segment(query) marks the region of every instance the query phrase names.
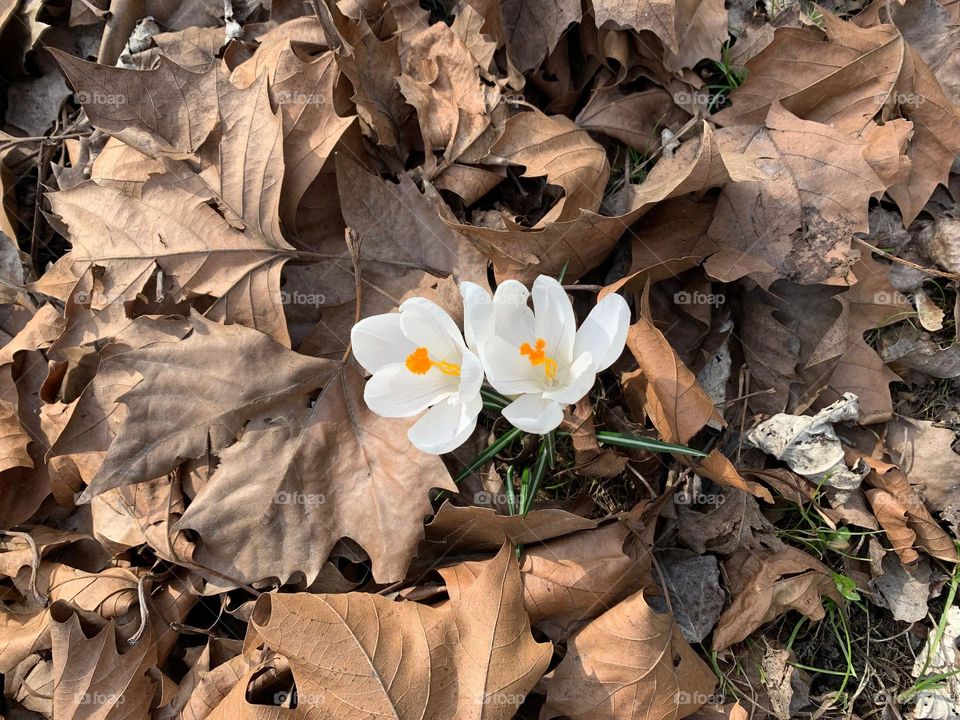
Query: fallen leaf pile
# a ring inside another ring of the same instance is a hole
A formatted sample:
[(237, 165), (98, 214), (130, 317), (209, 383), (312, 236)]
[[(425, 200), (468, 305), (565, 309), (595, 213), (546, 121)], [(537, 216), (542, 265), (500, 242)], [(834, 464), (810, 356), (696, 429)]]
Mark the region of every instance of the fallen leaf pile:
[[(227, 720), (250, 718), (625, 719), (956, 716), (958, 551), (960, 516), (960, 292), (960, 9), (947, 1), (754, 2), (709, 0), (316, 0), (0, 0), (0, 334), (0, 715), (7, 717)], [(439, 457), (416, 450), (406, 434), (417, 418), (381, 418), (363, 400), (367, 374), (352, 354), (351, 327), (417, 296), (438, 304), (463, 328), (462, 282), (492, 291), (510, 279), (529, 286), (542, 274), (561, 281), (581, 322), (601, 298), (619, 292), (632, 311), (625, 351), (547, 439), (519, 434), (483, 463), (474, 459), (510, 431), (489, 393), (477, 430), (457, 451)], [(532, 468), (547, 474), (532, 490)]]

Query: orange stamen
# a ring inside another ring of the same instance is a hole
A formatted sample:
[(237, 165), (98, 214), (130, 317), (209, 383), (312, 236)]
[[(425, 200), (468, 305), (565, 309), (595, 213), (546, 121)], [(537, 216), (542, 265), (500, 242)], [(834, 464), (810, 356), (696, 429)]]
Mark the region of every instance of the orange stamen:
[(531, 347), (529, 343), (523, 343), (520, 347), (520, 355), (528, 357), (529, 361), (533, 366), (544, 365), (544, 370), (545, 376), (549, 379), (555, 379), (557, 372), (557, 364), (555, 360), (547, 356), (545, 352), (546, 346), (545, 340), (541, 338), (537, 338), (535, 342), (535, 346)]
[(431, 360), (427, 347), (419, 347), (407, 357), (405, 363), (408, 370), (413, 374), (422, 375), (426, 373), (432, 368), (437, 368), (441, 373), (452, 376), (460, 376), (460, 366), (456, 364), (443, 361), (439, 361)]

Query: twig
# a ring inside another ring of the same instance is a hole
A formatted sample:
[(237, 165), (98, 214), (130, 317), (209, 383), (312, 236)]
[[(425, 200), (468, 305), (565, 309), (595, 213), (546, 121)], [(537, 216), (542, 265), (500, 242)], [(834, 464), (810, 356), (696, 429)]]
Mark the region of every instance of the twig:
[(886, 253), (862, 239), (854, 236), (853, 240), (897, 264), (903, 265), (927, 274), (945, 278), (956, 281), (960, 281), (960, 274), (953, 273), (933, 268), (929, 268), (891, 254)]
[(63, 140), (80, 138), (88, 135), (90, 133), (76, 132), (58, 135), (22, 137), (16, 137), (10, 138), (0, 141), (0, 147), (5, 147), (23, 143), (34, 142), (58, 142)]
[(604, 286), (600, 285), (580, 284), (575, 284), (571, 285), (563, 285), (563, 290), (572, 291), (599, 292), (603, 290)]
[(43, 604), (49, 599), (38, 591), (36, 582), (40, 563), (40, 555), (35, 541), (29, 533), (10, 530), (2, 530), (0, 533), (13, 537), (19, 538), (25, 541), (29, 547), (32, 556), (31, 559), (30, 589), (36, 599), (40, 600)]
[(112, 14), (109, 10), (103, 10), (94, 5), (88, 0), (80, 0), (80, 2), (88, 8), (99, 20), (104, 21), (109, 20)]
[[(345, 229), (345, 241), (349, 250), (352, 263), (355, 283), (355, 317), (354, 326), (360, 321), (362, 309), (362, 282), (360, 264), (360, 248), (362, 239), (353, 229), (349, 227)], [(341, 364), (345, 363), (351, 352), (353, 344), (349, 343), (341, 360)]]

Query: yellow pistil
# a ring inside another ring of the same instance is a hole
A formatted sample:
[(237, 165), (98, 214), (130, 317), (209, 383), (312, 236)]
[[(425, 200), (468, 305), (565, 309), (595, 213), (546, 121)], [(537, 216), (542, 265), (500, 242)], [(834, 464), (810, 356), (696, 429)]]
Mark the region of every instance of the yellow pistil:
[(408, 370), (413, 374), (422, 375), (426, 373), (432, 368), (437, 368), (442, 374), (453, 376), (460, 376), (460, 366), (455, 364), (444, 361), (439, 361), (431, 360), (427, 347), (418, 347), (415, 351), (408, 356), (405, 363)]
[(535, 342), (535, 346), (531, 347), (529, 343), (523, 343), (520, 347), (520, 355), (528, 357), (530, 363), (534, 366), (543, 365), (546, 378), (552, 380), (556, 378), (557, 372), (557, 362), (552, 358), (546, 355), (546, 341), (539, 337)]

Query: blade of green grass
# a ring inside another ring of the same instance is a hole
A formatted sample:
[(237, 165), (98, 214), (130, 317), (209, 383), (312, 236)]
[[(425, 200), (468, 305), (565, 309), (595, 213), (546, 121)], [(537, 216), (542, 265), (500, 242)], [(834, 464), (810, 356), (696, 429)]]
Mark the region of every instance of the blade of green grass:
[(541, 439), (536, 460), (531, 474), (531, 478), (525, 498), (521, 505), (521, 514), (525, 516), (529, 511), (535, 498), (546, 472), (547, 467), (552, 463), (553, 457), (553, 433), (549, 433)]
[(646, 450), (654, 452), (665, 452), (690, 455), (698, 457), (707, 457), (707, 453), (681, 445), (609, 431), (597, 431), (596, 436), (599, 443), (623, 447)]
[(510, 515), (517, 515), (517, 510), (516, 499), (514, 485), (514, 469), (513, 465), (508, 465), (506, 469), (505, 487), (507, 496), (508, 507)]
[(504, 434), (482, 452), (457, 476), (456, 481), (458, 483), (467, 477), (491, 459), (497, 454), (521, 435), (521, 430), (514, 428)]

